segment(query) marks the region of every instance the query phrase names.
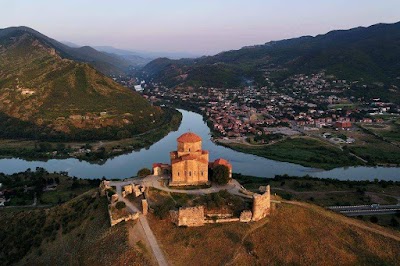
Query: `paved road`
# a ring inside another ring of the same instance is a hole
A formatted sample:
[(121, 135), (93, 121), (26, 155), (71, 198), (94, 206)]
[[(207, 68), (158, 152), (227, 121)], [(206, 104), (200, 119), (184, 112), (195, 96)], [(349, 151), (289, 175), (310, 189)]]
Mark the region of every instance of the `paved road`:
[[(162, 251), (158, 244), (153, 232), (152, 231), (145, 216), (141, 214), (140, 214), (139, 218), (139, 222), (143, 229), (148, 242), (157, 261), (160, 266), (164, 266), (168, 265), (168, 264)], [(122, 197), (122, 186), (132, 183), (132, 181), (112, 181), (110, 186), (116, 186), (116, 190), (119, 197), (119, 201), (123, 201), (131, 212), (135, 212), (140, 213), (140, 210), (131, 202), (125, 198)]]
[(347, 216), (371, 215), (376, 215), (395, 214), (400, 211), (400, 205), (378, 205), (375, 204), (371, 205), (365, 205), (343, 206), (332, 206), (327, 208), (329, 209), (338, 212)]

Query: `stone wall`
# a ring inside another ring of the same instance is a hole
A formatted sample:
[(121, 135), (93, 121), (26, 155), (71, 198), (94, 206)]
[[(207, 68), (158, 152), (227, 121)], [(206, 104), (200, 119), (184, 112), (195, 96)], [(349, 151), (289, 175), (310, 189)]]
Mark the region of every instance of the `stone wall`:
[(113, 194), (111, 197), (111, 201), (110, 199), (111, 204), (116, 203), (119, 199), (119, 198), (118, 194)]
[(125, 191), (125, 194), (128, 195), (133, 193), (133, 185), (131, 184), (129, 185), (123, 186), (123, 191)]
[(253, 195), (253, 206), (252, 211), (253, 215), (252, 217), (252, 221), (256, 221), (260, 220), (270, 214), (271, 207), (270, 200), (270, 187), (269, 184), (266, 188), (266, 192), (262, 195), (258, 194)]
[(190, 227), (199, 226), (203, 226), (205, 222), (205, 217), (204, 206), (199, 206), (195, 207), (189, 207), (185, 208), (181, 207), (178, 211), (172, 211), (170, 212), (172, 221), (178, 226), (186, 226)]
[(110, 183), (110, 181), (104, 180), (100, 183), (99, 188), (100, 194), (101, 196), (105, 196), (106, 194), (106, 190), (110, 188), (111, 188)]
[(246, 223), (251, 221), (252, 219), (253, 214), (252, 213), (250, 210), (245, 210), (241, 212), (239, 220), (241, 221), (239, 222), (246, 222)]
[(109, 205), (108, 210), (110, 221), (110, 225), (113, 226), (123, 221), (126, 221), (135, 220), (139, 218), (139, 213), (136, 213), (130, 214), (126, 216), (122, 217), (118, 219), (113, 219), (111, 209), (111, 205)]
[(143, 215), (147, 215), (148, 211), (148, 203), (147, 199), (142, 199), (141, 204), (142, 202), (142, 211)]

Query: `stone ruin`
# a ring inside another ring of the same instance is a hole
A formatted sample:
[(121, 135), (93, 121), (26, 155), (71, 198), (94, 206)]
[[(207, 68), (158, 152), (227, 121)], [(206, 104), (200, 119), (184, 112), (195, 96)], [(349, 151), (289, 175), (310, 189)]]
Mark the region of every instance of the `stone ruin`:
[(195, 207), (179, 208), (179, 210), (177, 211), (170, 211), (170, 214), (173, 222), (178, 226), (186, 226), (190, 227), (199, 226), (203, 226), (205, 222), (205, 215), (204, 206), (197, 206)]
[(267, 191), (262, 195), (258, 194), (254, 194), (253, 197), (252, 217), (252, 221), (258, 221), (270, 214), (271, 207), (270, 198), (270, 186), (268, 185), (265, 190)]
[(110, 203), (113, 204), (115, 203), (118, 202), (119, 198), (118, 194), (114, 194), (111, 196)]
[(258, 221), (264, 218), (269, 215), (271, 210), (270, 197), (270, 186), (265, 186), (265, 194), (253, 194), (253, 203), (252, 210), (246, 210), (242, 211), (239, 218), (232, 217), (226, 214), (222, 215), (214, 214), (211, 218), (206, 215), (205, 214), (204, 206), (188, 207), (182, 207), (175, 211), (170, 211), (170, 215), (172, 222), (178, 226), (188, 226), (186, 227), (202, 226), (208, 223), (238, 222), (252, 222)]
[(111, 188), (110, 183), (110, 181), (104, 180), (100, 183), (99, 188), (100, 194), (101, 196), (105, 196), (106, 194), (107, 189), (110, 189)]
[(141, 204), (142, 202), (142, 211), (143, 215), (147, 215), (149, 207), (147, 199), (142, 199)]
[(131, 194), (134, 194), (136, 198), (137, 197), (143, 194), (145, 190), (145, 187), (140, 185), (130, 184), (129, 185), (123, 186), (122, 196), (125, 197)]
[(241, 222), (245, 222), (247, 223), (251, 221), (252, 217), (252, 212), (249, 210), (245, 210), (241, 212), (239, 220)]

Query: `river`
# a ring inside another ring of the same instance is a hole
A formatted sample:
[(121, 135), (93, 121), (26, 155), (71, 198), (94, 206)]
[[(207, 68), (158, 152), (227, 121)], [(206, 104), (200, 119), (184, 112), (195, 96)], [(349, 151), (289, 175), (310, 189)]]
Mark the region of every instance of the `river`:
[(151, 168), (153, 162), (159, 162), (169, 163), (169, 152), (175, 150), (177, 145), (176, 140), (180, 135), (190, 130), (203, 138), (203, 149), (210, 151), (210, 161), (221, 157), (228, 160), (232, 163), (234, 172), (249, 175), (264, 177), (272, 177), (278, 174), (285, 174), (299, 176), (309, 175), (324, 178), (336, 178), (342, 180), (372, 180), (376, 178), (386, 180), (393, 180), (400, 181), (400, 168), (378, 167), (352, 167), (338, 168), (328, 171), (305, 167), (295, 164), (271, 160), (253, 155), (241, 153), (215, 144), (210, 140), (210, 131), (206, 124), (203, 120), (202, 116), (196, 113), (183, 110), (179, 110), (183, 115), (182, 123), (177, 131), (171, 132), (165, 137), (147, 149), (143, 149), (109, 159), (101, 165), (78, 160), (73, 158), (65, 159), (54, 159), (46, 161), (29, 161), (17, 158), (5, 159), (0, 159), (0, 172), (10, 174), (23, 171), (29, 168), (34, 169), (37, 167), (42, 167), (51, 172), (57, 171), (67, 171), (69, 175), (84, 178), (99, 178), (103, 177), (110, 178), (124, 178), (135, 176), (138, 170), (144, 167)]

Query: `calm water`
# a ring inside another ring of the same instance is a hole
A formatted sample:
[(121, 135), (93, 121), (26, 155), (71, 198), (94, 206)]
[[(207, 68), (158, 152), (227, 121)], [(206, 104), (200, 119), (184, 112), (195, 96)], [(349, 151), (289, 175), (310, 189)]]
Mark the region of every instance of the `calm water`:
[(338, 168), (328, 171), (319, 170), (289, 163), (275, 161), (247, 154), (240, 153), (224, 147), (216, 145), (210, 141), (210, 131), (200, 115), (195, 113), (183, 110), (179, 110), (183, 115), (183, 119), (178, 131), (172, 132), (149, 148), (136, 151), (107, 160), (104, 164), (100, 165), (74, 159), (49, 160), (45, 162), (37, 161), (28, 161), (16, 158), (0, 160), (0, 171), (9, 174), (24, 171), (29, 168), (34, 169), (41, 166), (51, 172), (56, 171), (67, 171), (70, 175), (85, 178), (100, 178), (104, 176), (108, 178), (124, 178), (134, 176), (138, 170), (144, 167), (151, 168), (153, 162), (169, 162), (169, 152), (176, 149), (177, 144), (176, 140), (180, 135), (189, 130), (199, 135), (203, 138), (203, 149), (209, 150), (211, 160), (221, 157), (227, 159), (232, 163), (234, 172), (250, 175), (265, 177), (272, 177), (277, 174), (284, 174), (300, 176), (308, 174), (315, 177), (357, 180), (374, 179), (396, 180), (400, 181), (400, 168), (370, 167), (356, 167)]

